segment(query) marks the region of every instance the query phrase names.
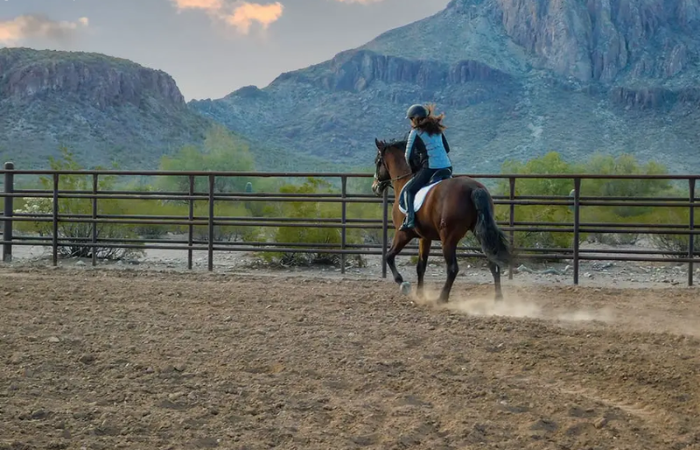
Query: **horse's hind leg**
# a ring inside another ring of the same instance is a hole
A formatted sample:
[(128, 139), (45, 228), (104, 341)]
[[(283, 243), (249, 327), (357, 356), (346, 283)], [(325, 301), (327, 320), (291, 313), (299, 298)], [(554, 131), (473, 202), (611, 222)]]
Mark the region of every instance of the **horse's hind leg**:
[(490, 261), (489, 260), (488, 266), (493, 276), (495, 285), (495, 301), (499, 301), (503, 299), (501, 288), (500, 275), (500, 267), (496, 264)]
[(397, 284), (403, 283), (403, 278), (396, 268), (395, 258), (405, 246), (409, 243), (412, 238), (411, 232), (403, 231), (396, 231), (392, 244), (387, 254), (386, 259), (387, 264), (393, 275), (394, 279)]
[(448, 302), (449, 297), (453, 283), (456, 278), (459, 271), (456, 254), (456, 248), (459, 240), (449, 239), (443, 240), (443, 252), (446, 264), (447, 264), (447, 278), (438, 300), (440, 303), (444, 303)]
[(423, 299), (424, 297), (423, 289), (424, 281), (424, 275), (426, 271), (427, 266), (427, 262), (429, 257), (431, 246), (432, 241), (430, 239), (422, 238), (419, 241), (419, 257), (417, 265), (417, 294), (418, 298)]

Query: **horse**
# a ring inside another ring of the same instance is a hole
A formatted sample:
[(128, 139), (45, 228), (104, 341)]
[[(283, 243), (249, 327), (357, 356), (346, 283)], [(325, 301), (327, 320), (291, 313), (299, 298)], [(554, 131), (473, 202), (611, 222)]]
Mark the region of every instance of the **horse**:
[(509, 264), (512, 257), (507, 236), (495, 222), (493, 199), (484, 185), (469, 177), (452, 177), (451, 172), (436, 173), (428, 184), (439, 183), (431, 188), (415, 215), (415, 229), (400, 231), (404, 216), (398, 207), (403, 188), (414, 174), (404, 156), (406, 141), (385, 142), (374, 138), (377, 149), (376, 164), (372, 191), (380, 197), (389, 186), (393, 187), (395, 194), (392, 215), (395, 232), (392, 244), (386, 256), (386, 262), (402, 292), (407, 293), (410, 287), (396, 268), (395, 258), (407, 244), (417, 237), (419, 241), (419, 257), (417, 265), (417, 296), (424, 299), (424, 276), (433, 240), (441, 240), (446, 266), (447, 277), (437, 303), (447, 303), (455, 279), (459, 271), (456, 254), (458, 242), (471, 230), (481, 246), (494, 280), (496, 302), (503, 299), (500, 279), (502, 268)]

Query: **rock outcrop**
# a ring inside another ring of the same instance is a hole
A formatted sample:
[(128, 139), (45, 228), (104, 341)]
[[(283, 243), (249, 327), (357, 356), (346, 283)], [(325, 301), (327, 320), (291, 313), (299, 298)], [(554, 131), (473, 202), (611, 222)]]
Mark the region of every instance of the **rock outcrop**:
[(39, 51), (23, 48), (0, 48), (0, 135), (4, 137), (0, 149), (0, 159), (14, 161), (19, 168), (47, 167), (49, 156), (58, 154), (60, 145), (66, 145), (76, 153), (80, 161), (87, 166), (106, 165), (116, 162), (123, 168), (155, 168), (161, 155), (174, 152), (183, 144), (201, 142), (205, 129), (211, 122), (190, 110), (172, 77), (164, 72), (147, 68), (127, 60), (91, 53), (51, 51)]
[[(330, 71), (311, 82), (319, 82), (325, 89), (355, 92), (366, 90), (372, 85), (378, 82), (390, 84), (395, 83), (409, 83), (428, 90), (440, 89), (446, 85), (460, 85), (475, 81), (480, 81), (498, 83), (511, 81), (509, 75), (480, 62), (472, 60), (462, 61), (451, 65), (435, 61), (415, 60), (378, 54), (365, 50), (356, 50), (343, 53), (335, 57), (330, 63)], [(295, 74), (288, 74), (279, 79), (294, 79)]]
[(41, 97), (57, 95), (79, 97), (89, 102), (97, 108), (115, 107), (129, 104), (139, 107), (146, 98), (150, 98), (169, 108), (186, 109), (186, 103), (173, 78), (165, 72), (146, 68), (127, 60), (93, 54), (58, 52), (52, 51), (40, 52), (24, 49), (5, 49), (0, 51), (0, 98), (17, 103), (28, 102)]

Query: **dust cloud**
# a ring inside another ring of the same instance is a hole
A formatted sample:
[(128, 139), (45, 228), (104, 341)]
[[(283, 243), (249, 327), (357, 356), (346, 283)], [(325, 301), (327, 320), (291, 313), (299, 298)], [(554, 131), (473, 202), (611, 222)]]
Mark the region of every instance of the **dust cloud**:
[[(612, 309), (608, 308), (596, 309), (564, 309), (560, 307), (555, 308), (545, 307), (532, 300), (521, 297), (513, 293), (505, 293), (503, 301), (495, 301), (493, 295), (486, 297), (481, 296), (464, 298), (456, 295), (451, 296), (449, 303), (443, 306), (438, 306), (449, 310), (475, 316), (494, 316), (550, 320), (568, 322), (592, 322), (596, 321), (610, 323), (615, 319)], [(426, 290), (427, 299), (437, 299), (439, 291)], [(434, 304), (434, 300), (418, 300), (414, 295), (414, 302), (422, 304)]]

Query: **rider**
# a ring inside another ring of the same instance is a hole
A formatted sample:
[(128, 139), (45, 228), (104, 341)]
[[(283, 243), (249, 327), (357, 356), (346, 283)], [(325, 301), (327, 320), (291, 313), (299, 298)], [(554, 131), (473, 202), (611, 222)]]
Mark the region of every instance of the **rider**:
[(434, 173), (441, 169), (447, 169), (451, 174), (452, 164), (448, 155), (450, 149), (443, 132), (446, 127), (441, 122), (445, 114), (437, 116), (433, 115), (433, 107), (414, 104), (407, 111), (406, 118), (410, 120), (412, 129), (409, 133), (405, 156), (414, 176), (406, 185), (404, 192), (404, 196), (406, 208), (406, 218), (400, 229), (407, 230), (415, 227), (414, 198), (418, 191), (429, 182)]

